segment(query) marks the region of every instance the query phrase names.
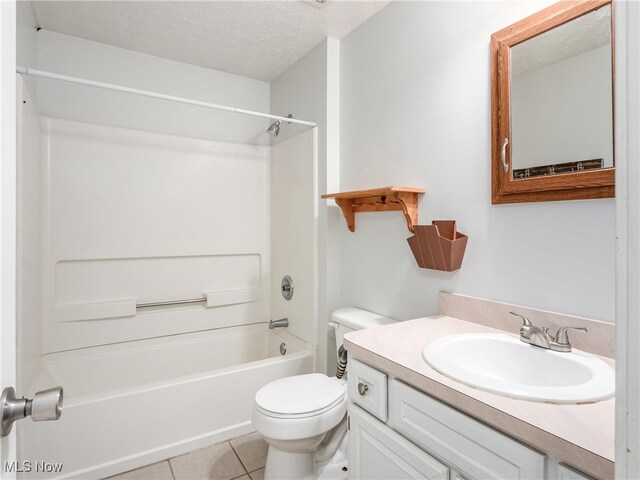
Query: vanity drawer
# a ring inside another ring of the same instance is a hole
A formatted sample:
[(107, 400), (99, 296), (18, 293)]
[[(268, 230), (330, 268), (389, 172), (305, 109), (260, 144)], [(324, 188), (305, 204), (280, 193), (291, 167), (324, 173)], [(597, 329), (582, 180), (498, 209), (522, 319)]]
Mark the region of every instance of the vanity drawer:
[(348, 364), (347, 382), (348, 386), (348, 395), (351, 401), (382, 421), (386, 423), (387, 417), (387, 375), (355, 359), (349, 359)]
[(466, 479), (544, 479), (545, 465), (545, 456), (527, 447), (507, 436), (438, 401), (394, 379), (391, 383), (390, 416), (389, 423), (393, 429), (401, 433), (446, 463), (455, 466)]

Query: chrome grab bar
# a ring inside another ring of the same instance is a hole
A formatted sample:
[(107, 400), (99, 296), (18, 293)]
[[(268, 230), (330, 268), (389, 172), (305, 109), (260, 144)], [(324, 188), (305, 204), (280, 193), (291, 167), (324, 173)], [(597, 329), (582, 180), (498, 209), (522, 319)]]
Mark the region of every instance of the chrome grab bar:
[(177, 305), (192, 304), (202, 303), (207, 302), (207, 297), (202, 297), (204, 298), (167, 301), (136, 304), (136, 309), (140, 309), (157, 307)]

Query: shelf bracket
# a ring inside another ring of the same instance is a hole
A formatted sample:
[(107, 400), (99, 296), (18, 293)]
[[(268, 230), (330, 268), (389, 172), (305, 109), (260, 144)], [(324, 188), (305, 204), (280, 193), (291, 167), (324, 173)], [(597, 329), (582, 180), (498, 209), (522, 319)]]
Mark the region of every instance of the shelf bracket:
[(335, 200), (337, 205), (341, 208), (342, 212), (347, 224), (348, 229), (352, 232), (356, 231), (355, 230), (355, 213), (353, 209), (353, 199), (346, 199), (336, 198)]
[(394, 195), (396, 195), (398, 201), (401, 205), (403, 213), (407, 222), (407, 227), (410, 232), (414, 233), (414, 225), (418, 223), (418, 193), (398, 192)]

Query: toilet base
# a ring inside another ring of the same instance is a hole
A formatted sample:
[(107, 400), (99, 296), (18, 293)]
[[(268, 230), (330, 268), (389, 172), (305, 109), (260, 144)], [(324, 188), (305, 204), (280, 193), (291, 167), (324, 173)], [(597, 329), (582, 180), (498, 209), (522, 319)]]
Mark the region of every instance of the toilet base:
[(329, 459), (320, 462), (316, 461), (316, 451), (286, 452), (281, 450), (276, 446), (270, 445), (267, 456), (264, 476), (265, 480), (300, 480), (348, 480), (347, 458), (348, 436), (344, 428), (337, 449)]
[(313, 452), (303, 452), (295, 453), (282, 451), (271, 445), (268, 451), (264, 475), (265, 480), (312, 480), (317, 478), (315, 460)]
[(338, 449), (330, 459), (322, 463), (316, 462), (316, 470), (318, 480), (348, 480), (348, 438), (345, 434)]

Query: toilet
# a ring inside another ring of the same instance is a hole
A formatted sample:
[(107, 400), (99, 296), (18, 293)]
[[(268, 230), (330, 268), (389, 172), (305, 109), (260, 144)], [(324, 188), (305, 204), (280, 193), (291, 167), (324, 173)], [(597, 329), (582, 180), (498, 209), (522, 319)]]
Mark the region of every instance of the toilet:
[[(265, 480), (304, 479), (318, 479), (320, 466), (331, 468), (332, 458), (337, 457), (345, 449), (347, 400), (346, 378), (339, 379), (318, 373), (313, 373), (282, 378), (269, 383), (260, 389), (256, 394), (252, 420), (255, 429), (262, 435), (269, 446), (265, 469)], [(341, 345), (344, 334), (360, 329), (373, 328), (395, 322), (395, 320), (357, 308), (343, 308), (332, 313), (332, 321), (329, 325), (335, 328), (337, 350)], [(329, 472), (324, 478), (346, 478), (346, 472), (337, 476)], [(341, 455), (346, 460), (346, 451)]]

